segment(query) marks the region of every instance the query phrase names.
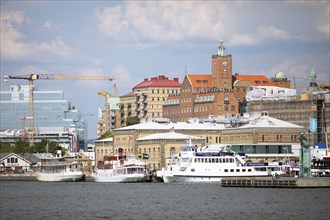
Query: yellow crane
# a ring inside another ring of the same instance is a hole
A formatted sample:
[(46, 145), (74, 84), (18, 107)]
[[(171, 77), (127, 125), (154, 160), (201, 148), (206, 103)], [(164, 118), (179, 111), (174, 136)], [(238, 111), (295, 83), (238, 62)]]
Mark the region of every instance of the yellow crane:
[(114, 79), (113, 77), (107, 76), (102, 76), (80, 75), (58, 74), (29, 74), (27, 75), (14, 76), (8, 75), (4, 75), (4, 82), (8, 82), (11, 79), (15, 79), (28, 80), (29, 90), (29, 112), (30, 120), (29, 132), (30, 136), (29, 141), (30, 145), (34, 145), (34, 96), (33, 92), (34, 88), (33, 85), (33, 81), (38, 80), (106, 80), (113, 81)]
[[(117, 93), (116, 84), (114, 84), (113, 89), (113, 94), (111, 94), (102, 90), (98, 90), (97, 94), (104, 96), (106, 100), (105, 106), (106, 104), (105, 111), (105, 129), (106, 131), (109, 130), (109, 105), (108, 101), (110, 97), (115, 98), (117, 98)], [(118, 128), (120, 123), (119, 122), (119, 109), (117, 109), (115, 110), (116, 118), (116, 128)]]

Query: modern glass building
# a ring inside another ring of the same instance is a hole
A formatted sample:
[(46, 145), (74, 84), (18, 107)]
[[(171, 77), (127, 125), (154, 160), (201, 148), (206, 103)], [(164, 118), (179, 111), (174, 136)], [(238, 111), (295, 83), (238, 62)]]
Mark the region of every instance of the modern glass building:
[[(64, 91), (37, 91), (35, 88), (34, 95), (34, 112), (35, 142), (45, 138), (58, 141), (63, 147), (73, 150), (85, 149), (87, 138), (87, 122), (82, 118), (79, 110), (75, 109), (68, 100), (64, 99)], [(29, 87), (26, 85), (12, 85), (9, 91), (0, 91), (0, 131), (1, 133), (0, 140), (9, 142), (15, 139), (15, 135), (19, 139), (22, 133), (22, 128), (23, 124), (26, 132), (27, 132), (30, 125), (29, 104)], [(26, 137), (28, 138), (28, 133)]]

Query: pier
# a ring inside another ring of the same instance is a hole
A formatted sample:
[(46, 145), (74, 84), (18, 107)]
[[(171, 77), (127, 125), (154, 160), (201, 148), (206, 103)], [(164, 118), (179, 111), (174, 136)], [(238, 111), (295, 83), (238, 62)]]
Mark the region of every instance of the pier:
[(37, 179), (35, 175), (31, 175), (17, 174), (11, 174), (7, 175), (0, 175), (0, 181), (37, 181)]
[(272, 179), (272, 177), (230, 177), (221, 179), (221, 187), (243, 187), (266, 188), (330, 188), (330, 177), (320, 177), (304, 178), (282, 177), (277, 180)]

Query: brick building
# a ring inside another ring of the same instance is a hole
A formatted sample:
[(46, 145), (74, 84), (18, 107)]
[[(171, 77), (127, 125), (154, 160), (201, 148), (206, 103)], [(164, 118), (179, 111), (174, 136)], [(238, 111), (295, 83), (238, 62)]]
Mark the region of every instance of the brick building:
[(247, 75), (233, 74), (232, 69), (232, 56), (226, 54), (223, 41), (221, 41), (216, 55), (212, 55), (212, 74), (187, 74), (182, 83), (180, 94), (170, 94), (168, 98), (164, 101), (163, 108), (163, 117), (167, 118), (174, 122), (185, 121), (190, 118), (206, 118), (210, 115), (222, 115), (242, 113), (245, 112), (246, 102), (245, 98), (247, 90), (250, 86), (275, 86), (290, 87), (290, 83), (285, 76), (279, 74), (279, 77), (275, 77), (276, 80), (273, 81), (262, 75)]

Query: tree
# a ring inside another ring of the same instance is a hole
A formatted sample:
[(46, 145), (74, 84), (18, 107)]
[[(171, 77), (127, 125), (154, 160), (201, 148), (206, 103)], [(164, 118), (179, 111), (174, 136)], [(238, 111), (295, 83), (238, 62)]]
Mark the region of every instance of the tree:
[(127, 127), (128, 126), (140, 123), (140, 119), (136, 116), (132, 117), (128, 117), (126, 123)]
[(17, 141), (15, 144), (14, 153), (21, 153), (21, 154), (25, 153), (29, 153), (30, 151), (30, 146), (28, 142), (24, 142), (21, 140)]
[(16, 147), (8, 143), (2, 142), (0, 140), (0, 153), (9, 153), (14, 152), (15, 148)]
[(106, 132), (101, 135), (102, 136), (97, 139), (99, 140), (107, 138), (113, 137), (113, 135), (110, 130), (107, 130)]

